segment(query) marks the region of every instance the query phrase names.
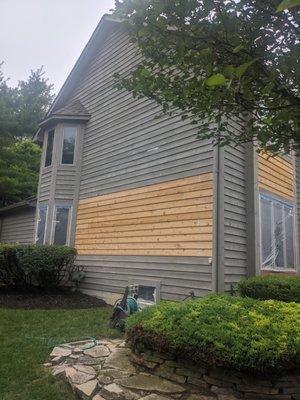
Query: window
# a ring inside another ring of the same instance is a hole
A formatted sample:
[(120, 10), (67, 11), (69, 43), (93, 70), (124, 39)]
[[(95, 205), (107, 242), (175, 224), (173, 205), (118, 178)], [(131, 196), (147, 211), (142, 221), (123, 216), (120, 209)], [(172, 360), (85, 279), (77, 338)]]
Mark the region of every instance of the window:
[(52, 239), (53, 244), (60, 245), (64, 245), (68, 244), (69, 236), (69, 226), (71, 210), (71, 206), (67, 206), (63, 205), (61, 206), (57, 206), (55, 207), (54, 216), (53, 226), (54, 230), (53, 235), (53, 241)]
[(48, 206), (46, 205), (39, 205), (38, 210), (37, 228), (36, 233), (36, 244), (44, 244), (45, 235), (45, 231), (47, 215)]
[(75, 127), (65, 127), (64, 130), (63, 143), (62, 158), (61, 163), (64, 164), (74, 164), (75, 142), (76, 144), (77, 128)]
[(291, 203), (285, 202), (264, 194), (260, 194), (260, 219), (261, 241), (261, 258), (262, 268), (294, 269), (294, 208)]
[(130, 285), (130, 295), (132, 296), (136, 296), (139, 307), (143, 308), (145, 306), (150, 305), (156, 303), (157, 300), (159, 296), (158, 290), (157, 286), (155, 286), (150, 283), (149, 286), (144, 284), (136, 284)]
[(50, 166), (52, 163), (53, 144), (54, 140), (54, 130), (50, 131), (49, 130), (47, 137), (47, 144), (45, 160), (45, 167)]

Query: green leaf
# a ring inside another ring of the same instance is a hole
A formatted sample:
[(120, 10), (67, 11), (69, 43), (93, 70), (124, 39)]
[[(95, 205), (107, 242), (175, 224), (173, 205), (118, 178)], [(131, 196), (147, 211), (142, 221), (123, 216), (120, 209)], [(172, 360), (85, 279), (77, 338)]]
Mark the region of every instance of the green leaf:
[(245, 45), (241, 44), (237, 46), (233, 49), (233, 53), (237, 53), (244, 49), (244, 46)]
[(205, 84), (208, 86), (222, 86), (226, 85), (226, 80), (224, 75), (219, 73), (211, 76), (205, 80)]
[(251, 61), (241, 64), (240, 66), (235, 69), (235, 72), (238, 77), (242, 77), (246, 72), (248, 68), (258, 60), (258, 58), (256, 58)]
[(284, 11), (286, 9), (292, 8), (298, 6), (300, 6), (300, 0), (283, 0), (278, 6), (276, 10), (278, 12)]

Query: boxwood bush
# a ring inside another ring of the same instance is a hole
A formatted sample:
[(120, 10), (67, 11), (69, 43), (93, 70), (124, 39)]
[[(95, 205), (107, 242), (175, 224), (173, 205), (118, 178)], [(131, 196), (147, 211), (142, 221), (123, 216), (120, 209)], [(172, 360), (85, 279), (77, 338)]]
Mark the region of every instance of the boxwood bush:
[(244, 297), (249, 297), (263, 300), (272, 299), (284, 301), (289, 302), (295, 302), (300, 303), (300, 276), (256, 276), (258, 277), (253, 277), (243, 280), (239, 283), (238, 287), (240, 294)]
[(280, 302), (273, 300), (261, 301), (252, 299), (222, 295), (210, 295), (198, 300), (183, 302), (161, 302), (129, 317), (126, 323), (126, 336), (131, 349), (141, 351), (147, 349), (168, 353), (186, 360), (208, 365), (229, 367), (239, 370), (258, 372), (272, 372), (299, 367), (300, 357), (300, 304)]
[(50, 289), (55, 288), (68, 280), (74, 269), (74, 261), (76, 254), (76, 249), (64, 246), (44, 245), (20, 245), (0, 244), (0, 285), (8, 287), (13, 287), (19, 289), (29, 289), (36, 286), (45, 289)]

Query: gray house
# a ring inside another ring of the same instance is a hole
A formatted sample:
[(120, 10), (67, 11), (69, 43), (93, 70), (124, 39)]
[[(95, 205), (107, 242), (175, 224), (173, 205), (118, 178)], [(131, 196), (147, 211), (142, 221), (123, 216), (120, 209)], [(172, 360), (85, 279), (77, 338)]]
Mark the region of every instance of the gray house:
[[(220, 148), (213, 147), (211, 141), (197, 141), (197, 128), (177, 116), (157, 116), (161, 111), (157, 105), (146, 99), (134, 99), (131, 94), (114, 88), (114, 73), (125, 74), (139, 62), (137, 51), (129, 39), (121, 23), (110, 16), (104, 16), (86, 46), (40, 127), (34, 139), (43, 146), (37, 201), (34, 242), (76, 246), (78, 253), (77, 262), (85, 266), (87, 276), (82, 285), (82, 290), (111, 302), (122, 292), (127, 284), (141, 285), (145, 300), (184, 298), (192, 289), (197, 296), (213, 291), (230, 290), (231, 286), (245, 276), (266, 273), (299, 274), (300, 200), (300, 163), (294, 156), (270, 158), (265, 154), (258, 155), (252, 145)], [(33, 212), (28, 204), (28, 208), (3, 210), (0, 216), (2, 220), (1, 241), (8, 242), (14, 241), (27, 242), (32, 240)], [(28, 237), (18, 236), (17, 220), (24, 226), (20, 214), (28, 212)]]

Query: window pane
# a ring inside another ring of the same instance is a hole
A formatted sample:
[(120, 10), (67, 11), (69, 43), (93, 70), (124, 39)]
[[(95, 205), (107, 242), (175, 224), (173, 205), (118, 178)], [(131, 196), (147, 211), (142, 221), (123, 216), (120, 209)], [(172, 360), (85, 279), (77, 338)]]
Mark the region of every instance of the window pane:
[(53, 244), (60, 245), (65, 245), (67, 244), (67, 240), (68, 224), (70, 207), (68, 206), (58, 206), (60, 207), (56, 207), (56, 214), (54, 223), (55, 225), (55, 229), (54, 233)]
[(62, 155), (62, 164), (73, 164), (74, 162), (75, 141), (76, 141), (77, 128), (73, 127), (65, 127), (64, 130), (63, 150)]
[(284, 224), (283, 217), (283, 209), (282, 205), (276, 202), (274, 202), (274, 234), (275, 250), (276, 254), (275, 259), (275, 266), (278, 267), (283, 268), (284, 266), (284, 239), (283, 222)]
[(285, 206), (284, 209), (285, 222), (285, 226), (286, 240), (285, 238), (286, 246), (286, 263), (287, 263), (286, 267), (289, 268), (294, 268), (294, 240), (293, 219), (293, 209), (289, 207)]
[(147, 286), (139, 285), (138, 288), (138, 299), (153, 302), (155, 302), (155, 296), (156, 288), (151, 286)]
[(45, 161), (45, 166), (50, 166), (52, 163), (52, 156), (53, 148), (54, 134), (54, 130), (53, 130), (49, 132), (48, 131), (47, 145)]
[(39, 244), (43, 244), (44, 242), (45, 228), (46, 224), (47, 210), (47, 206), (45, 205), (40, 205), (38, 209), (38, 221), (36, 239), (36, 243)]
[(272, 255), (272, 243), (271, 220), (271, 208), (272, 204), (271, 201), (261, 197), (261, 237), (262, 257), (262, 264), (265, 268), (265, 266), (272, 266), (274, 262)]

